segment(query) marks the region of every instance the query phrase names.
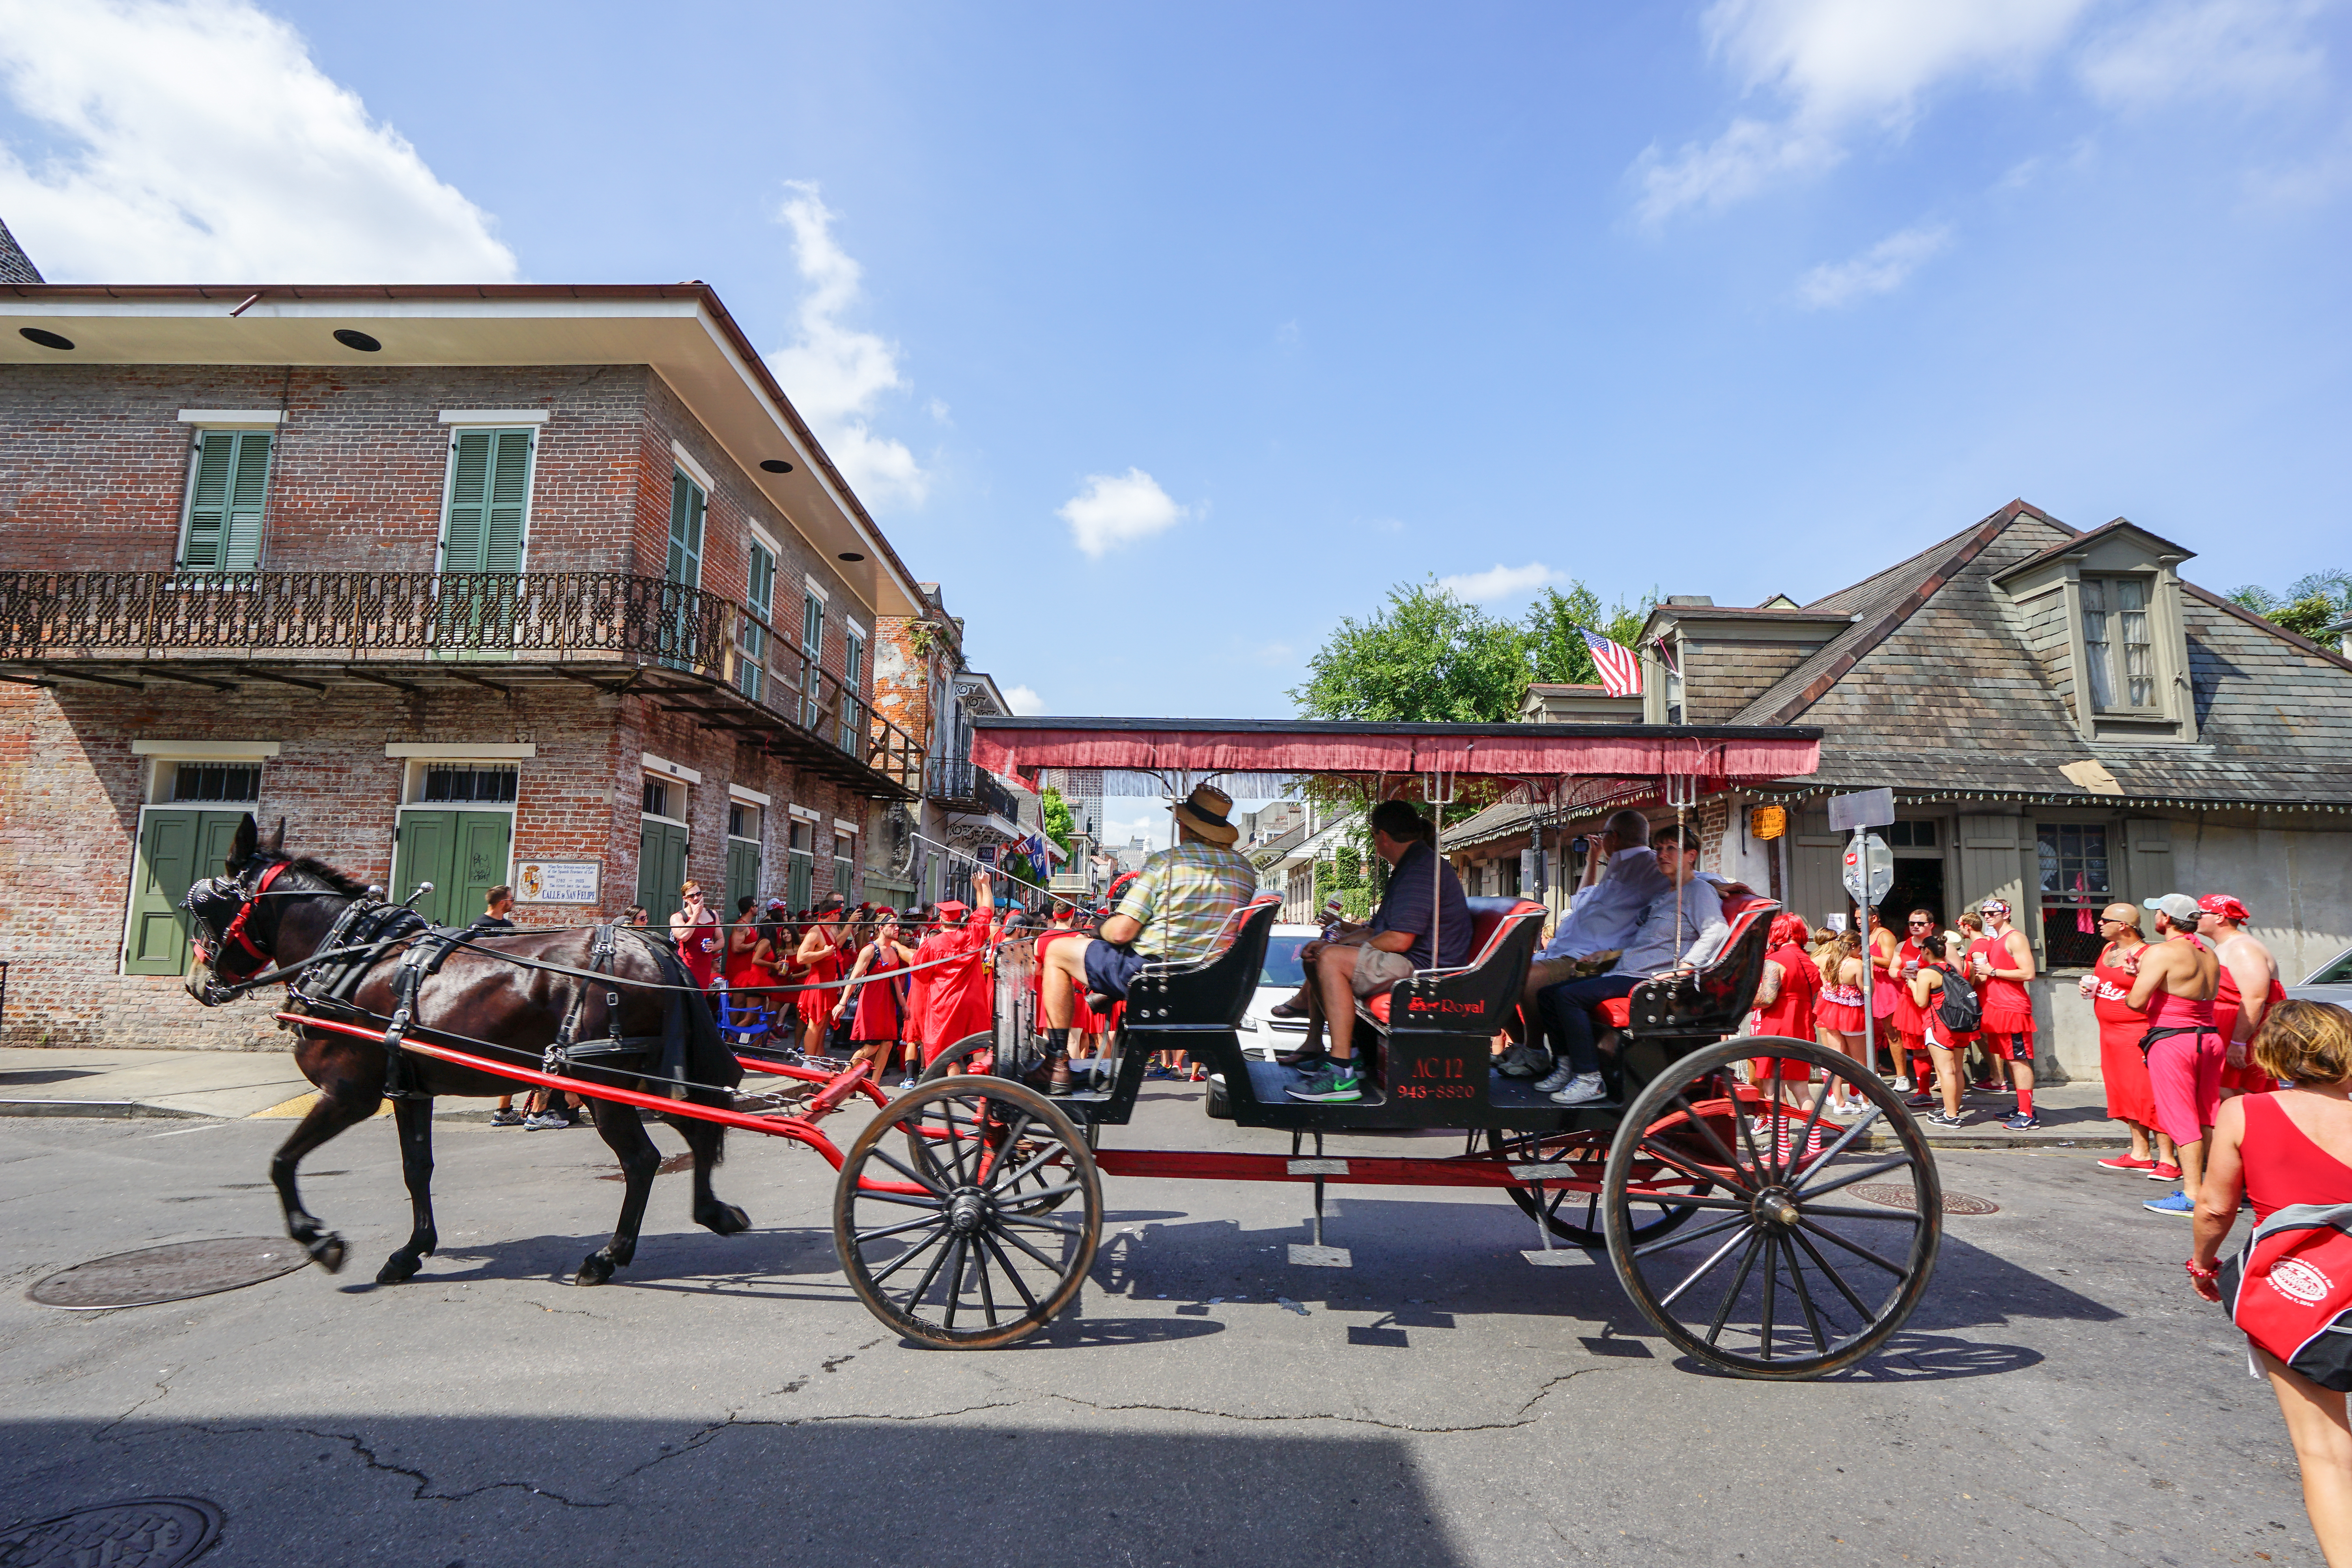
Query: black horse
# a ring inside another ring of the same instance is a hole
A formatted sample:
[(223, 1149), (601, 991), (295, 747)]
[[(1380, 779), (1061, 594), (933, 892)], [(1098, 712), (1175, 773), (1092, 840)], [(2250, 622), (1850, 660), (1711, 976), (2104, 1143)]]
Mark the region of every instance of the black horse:
[[(415, 1037), (483, 1055), (474, 1041), (495, 1041), (536, 1061), (579, 1001), (575, 1038), (592, 1034), (639, 1042), (637, 1050), (597, 1055), (595, 1080), (663, 1095), (669, 1086), (634, 1076), (657, 1065), (666, 1031), (675, 1038), (678, 1012), (692, 1033), (688, 1060), (725, 1061), (707, 1005), (698, 996), (660, 989), (685, 979), (683, 969), (650, 938), (627, 928), (614, 933), (610, 982), (591, 982), (505, 962), (488, 952), (460, 946), (448, 953), (417, 989)], [(316, 860), (283, 853), (284, 823), (265, 846), (249, 814), (240, 826), (222, 878), (197, 884), (186, 903), (202, 932), (187, 990), (207, 1006), (226, 999), (221, 988), (274, 966), (294, 965), (321, 951), (339, 920), (366, 890), (351, 878)], [(295, 1024), (297, 1066), (320, 1092), (317, 1101), (272, 1159), (271, 1170), (290, 1236), (331, 1273), (343, 1266), (346, 1244), (304, 1208), (296, 1187), (296, 1167), (308, 1152), (376, 1112), (387, 1089), (387, 1051), (379, 1040)], [(515, 1091), (513, 1080), (409, 1053), (401, 1063), (412, 1098), (394, 1098), (394, 1110), (414, 1215), (413, 1235), (378, 1272), (381, 1284), (406, 1282), (438, 1245), (431, 1204), (433, 1095), (499, 1096)], [(596, 1129), (617, 1158), (627, 1184), (612, 1240), (583, 1259), (574, 1283), (602, 1284), (632, 1260), (659, 1157), (635, 1107), (592, 1098)], [(693, 1218), (719, 1236), (748, 1229), (746, 1213), (714, 1195), (709, 1174), (723, 1156), (724, 1127), (689, 1117), (667, 1117), (693, 1151)], [(582, 970), (592, 968), (591, 931), (473, 934), (485, 949)], [(379, 1024), (394, 1015), (399, 956), (413, 937), (368, 969), (348, 1000)], [(731, 1100), (725, 1088), (708, 1083), (684, 1091), (697, 1102), (723, 1107)]]

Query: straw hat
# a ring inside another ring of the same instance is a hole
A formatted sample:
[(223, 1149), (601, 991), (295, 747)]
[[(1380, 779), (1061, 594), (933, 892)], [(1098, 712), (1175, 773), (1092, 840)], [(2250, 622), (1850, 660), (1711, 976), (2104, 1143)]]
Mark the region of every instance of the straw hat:
[(1238, 841), (1240, 829), (1227, 819), (1234, 804), (1230, 796), (1210, 785), (1196, 785), (1186, 799), (1174, 804), (1173, 811), (1179, 822), (1210, 843), (1229, 847)]

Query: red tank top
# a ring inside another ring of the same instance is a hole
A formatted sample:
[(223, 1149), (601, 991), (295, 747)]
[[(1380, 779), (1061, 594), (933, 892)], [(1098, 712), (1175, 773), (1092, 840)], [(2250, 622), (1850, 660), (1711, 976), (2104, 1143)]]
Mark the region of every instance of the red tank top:
[[(1997, 1033), (2008, 1032), (2012, 1026), (2031, 1027), (2032, 1004), (2023, 982), (1998, 977), (1977, 981), (1986, 1027)], [(1971, 960), (1980, 953), (1990, 969), (2013, 968), (2015, 961), (2001, 939), (1987, 937), (1971, 943), (1968, 952)], [(2021, 1026), (1994, 1023), (1995, 1018), (2014, 1019), (2021, 1016), (2028, 1022)], [(1976, 973), (1971, 962), (1970, 975), (1973, 980)]]
[(1811, 1041), (1815, 1037), (1814, 1014), (1818, 987), (1818, 970), (1802, 950), (1791, 942), (1770, 950), (1766, 957), (1783, 971), (1780, 996), (1770, 1005), (1759, 1009), (1759, 1033), (1769, 1036)]
[(903, 967), (896, 948), (878, 941), (871, 945), (872, 958), (859, 984), (852, 1033), (853, 1040), (891, 1039), (898, 1036), (900, 1020), (896, 973)]
[(740, 952), (734, 951), (732, 944), (737, 932), (730, 931), (724, 939), (727, 948), (725, 970), (730, 989), (759, 986), (767, 977), (755, 961), (757, 946), (756, 933), (753, 941)]
[(2241, 1145), (2246, 1195), (2253, 1205), (2257, 1225), (2276, 1209), (2296, 1204), (2352, 1204), (2352, 1168), (2320, 1147), (2287, 1114), (2276, 1093), (2244, 1096), (2245, 1131)]
[(718, 974), (720, 967), (720, 929), (714, 915), (688, 928), (677, 938), (677, 944), (681, 959), (698, 985), (708, 987)]
[(2136, 1045), (2148, 1026), (2147, 1014), (2131, 1009), (2126, 1002), (2136, 976), (2108, 962), (2114, 951), (2112, 944), (2102, 952), (2093, 970), (2095, 987), (2093, 997), (2095, 1012), (2104, 1039), (2122, 1040)]
[(1925, 1024), (1922, 1010), (1912, 999), (1910, 981), (1903, 973), (1906, 963), (1915, 963), (1924, 967), (1933, 962), (1937, 954), (1915, 941), (1906, 938), (1896, 948), (1894, 977), (1897, 991), (1893, 1015), (1893, 1023), (1897, 1030), (1906, 1035), (1916, 1037), (1925, 1033)]

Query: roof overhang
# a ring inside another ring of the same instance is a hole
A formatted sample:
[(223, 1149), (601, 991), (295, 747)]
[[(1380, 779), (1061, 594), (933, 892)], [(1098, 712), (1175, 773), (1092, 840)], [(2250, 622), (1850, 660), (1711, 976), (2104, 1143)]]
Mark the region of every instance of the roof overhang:
[[(0, 319), (9, 329), (42, 328), (72, 342), (70, 352), (40, 346), (16, 330), (0, 331), (0, 364), (291, 365), (346, 368), (646, 364), (661, 376), (733, 459), (745, 482), (770, 500), (875, 614), (922, 615), (923, 601), (908, 570), (710, 287), (688, 285), (172, 286), (0, 285)], [(349, 349), (331, 334), (343, 328), (364, 331), (383, 345), (373, 353)], [(787, 474), (766, 473), (758, 464), (772, 458), (792, 464)]]

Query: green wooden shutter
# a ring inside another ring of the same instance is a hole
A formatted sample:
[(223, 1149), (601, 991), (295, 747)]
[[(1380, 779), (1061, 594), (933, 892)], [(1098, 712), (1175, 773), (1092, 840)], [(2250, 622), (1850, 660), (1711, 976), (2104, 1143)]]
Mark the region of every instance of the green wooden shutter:
[(738, 918), (734, 913), (742, 897), (758, 897), (761, 859), (761, 847), (753, 842), (730, 838), (727, 847), (727, 900), (722, 912), (730, 923)]
[(420, 882), (432, 881), (435, 889), (412, 906), (436, 925), (450, 923), (456, 907), (453, 885), (457, 842), (457, 813), (405, 811), (399, 813), (393, 883), (388, 892), (394, 901), (405, 901)]
[(666, 929), (668, 917), (681, 907), (679, 890), (686, 875), (688, 830), (682, 826), (648, 820), (641, 822), (640, 853), (636, 902), (646, 909), (651, 925)]
[(180, 564), (184, 571), (248, 571), (257, 567), (272, 441), (268, 432), (205, 430), (199, 435), (199, 448)]
[(673, 499), (666, 573), (669, 580), (689, 586), (698, 586), (703, 526), (708, 501), (703, 490), (681, 471), (674, 470)]
[(529, 496), (533, 437), (528, 429), (496, 431), (489, 466), (490, 470), (483, 551), (483, 570), (497, 574), (515, 574), (520, 570), (524, 524)]
[(495, 432), (470, 430), (460, 432), (454, 442), (456, 457), (451, 471), (444, 540), (443, 571), (474, 574), (485, 570), (484, 561), (489, 465)]
[(457, 906), (451, 917), (452, 923), (463, 923), (486, 911), (488, 889), (506, 881), (513, 818), (507, 813), (458, 813), (457, 817), (457, 851), (453, 869), (457, 885)]
[(189, 942), (184, 917), (177, 906), (194, 879), (199, 813), (194, 811), (150, 810), (142, 826), (133, 879), (130, 925), (125, 948), (123, 973), (131, 974), (174, 975), (184, 973)]

